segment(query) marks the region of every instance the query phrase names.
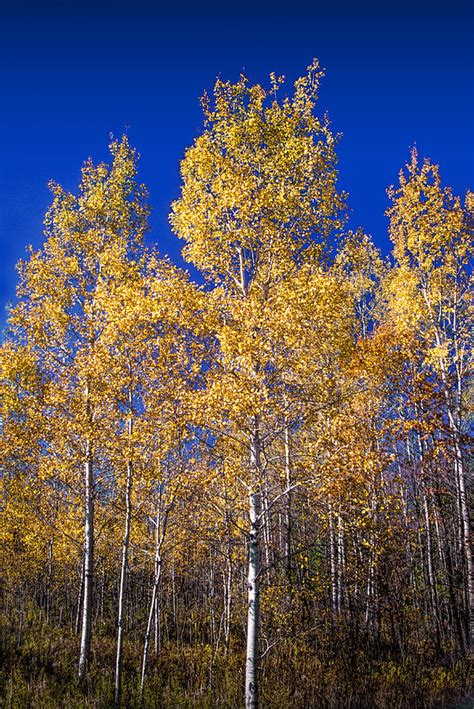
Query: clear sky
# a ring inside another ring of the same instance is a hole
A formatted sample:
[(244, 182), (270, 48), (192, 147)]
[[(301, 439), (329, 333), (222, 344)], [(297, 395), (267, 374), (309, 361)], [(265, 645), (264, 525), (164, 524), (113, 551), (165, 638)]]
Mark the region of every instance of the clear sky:
[(341, 186), (349, 192), (350, 226), (362, 225), (387, 253), (386, 187), (395, 181), (415, 142), (420, 153), (441, 164), (442, 179), (459, 194), (474, 188), (474, 48), (474, 3), (457, 0), (324, 0), (184, 1), (137, 0), (126, 2), (47, 0), (1, 0), (0, 9), (1, 150), (0, 155), (0, 323), (6, 303), (14, 298), (16, 282), (15, 262), (24, 256), (26, 244), (42, 244), (42, 220), (50, 200), (47, 183), (50, 178), (74, 190), (82, 161), (90, 155), (97, 161), (106, 158), (110, 132), (118, 136), (125, 130), (141, 155), (141, 178), (150, 188), (153, 211), (151, 239), (179, 264), (182, 244), (172, 235), (168, 223), (169, 205), (179, 192), (179, 160), (200, 129), (201, 119), (198, 97), (219, 77), (235, 80), (242, 70), (254, 81), (264, 81), (272, 70), (293, 81), (316, 56), (327, 71), (321, 91), (321, 112), (328, 111), (335, 130), (344, 133), (339, 148)]

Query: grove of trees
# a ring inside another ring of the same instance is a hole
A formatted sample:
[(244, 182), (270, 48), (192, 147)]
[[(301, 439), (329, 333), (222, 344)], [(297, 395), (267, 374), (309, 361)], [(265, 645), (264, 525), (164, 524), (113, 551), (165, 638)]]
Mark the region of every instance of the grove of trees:
[(19, 264), (19, 286), (0, 351), (0, 696), (5, 706), (288, 707), (350, 707), (433, 706), (469, 691), (469, 656), (474, 650), (474, 613), (469, 432), (472, 319), (470, 281), (474, 194), (457, 197), (441, 181), (439, 168), (413, 150), (396, 186), (390, 188), (389, 231), (394, 252), (385, 259), (364, 230), (347, 231), (347, 196), (338, 188), (337, 137), (316, 111), (321, 70), (315, 61), (286, 97), (283, 78), (272, 75), (267, 89), (242, 76), (236, 84), (218, 80), (212, 96), (203, 97), (204, 127), (181, 161), (182, 188), (169, 216), (174, 233), (185, 242), (183, 256), (202, 273), (202, 286), (144, 242), (150, 212), (146, 188), (137, 181), (137, 155), (126, 137), (112, 142), (110, 164), (85, 162), (77, 195), (51, 183), (52, 203), (45, 217), (45, 244)]

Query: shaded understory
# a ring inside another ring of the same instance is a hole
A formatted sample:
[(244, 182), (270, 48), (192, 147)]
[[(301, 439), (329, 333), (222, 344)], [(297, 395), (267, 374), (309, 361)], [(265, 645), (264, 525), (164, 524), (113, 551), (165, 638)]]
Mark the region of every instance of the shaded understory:
[[(427, 646), (405, 658), (390, 658), (390, 648), (368, 646), (355, 651), (336, 633), (331, 648), (285, 639), (266, 654), (261, 663), (261, 707), (284, 708), (290, 707), (367, 708), (442, 707), (473, 706), (466, 699), (472, 690), (468, 659), (434, 657)], [(12, 620), (1, 618), (0, 706), (19, 709), (27, 707), (112, 707), (115, 639), (105, 628), (96, 637), (88, 680), (82, 687), (77, 684), (76, 673), (78, 639), (65, 629), (30, 621), (22, 630), (20, 638)], [(148, 707), (242, 707), (244, 652), (243, 643), (235, 642), (226, 658), (223, 652), (215, 653), (209, 644), (190, 646), (165, 643), (158, 657), (151, 658), (143, 706)], [(123, 707), (139, 707), (138, 672), (141, 644), (130, 639), (124, 647)]]

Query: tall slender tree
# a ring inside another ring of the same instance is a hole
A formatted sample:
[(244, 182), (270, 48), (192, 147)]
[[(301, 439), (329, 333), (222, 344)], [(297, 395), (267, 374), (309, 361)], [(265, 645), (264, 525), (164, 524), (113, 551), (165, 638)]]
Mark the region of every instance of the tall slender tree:
[(175, 232), (187, 242), (184, 253), (214, 285), (210, 298), (214, 314), (218, 364), (215, 376), (208, 390), (208, 403), (214, 411), (224, 405), (225, 426), (217, 424), (219, 435), (232, 437), (242, 447), (242, 465), (234, 474), (243, 484), (248, 496), (248, 596), (245, 701), (248, 708), (258, 706), (258, 666), (260, 627), (259, 590), (261, 574), (262, 494), (265, 484), (265, 434), (277, 427), (273, 375), (278, 369), (271, 349), (276, 340), (271, 328), (271, 312), (276, 295), (290, 288), (289, 283), (303, 260), (317, 262), (323, 246), (340, 223), (345, 200), (337, 190), (335, 139), (327, 123), (313, 115), (322, 71), (314, 61), (306, 75), (296, 81), (293, 97), (279, 100), (283, 79), (272, 76), (271, 88), (267, 91), (259, 84), (251, 86), (244, 75), (236, 84), (219, 81), (215, 84), (213, 100), (203, 99), (205, 122), (203, 132), (186, 154), (181, 167), (183, 185), (180, 199), (174, 203), (171, 221)]
[(458, 528), (460, 543), (463, 549), (465, 584), (467, 590), (466, 619), (468, 645), (472, 649), (474, 641), (474, 578), (471, 522), (469, 512), (469, 493), (463, 439), (466, 428), (466, 396), (469, 367), (470, 342), (472, 338), (472, 321), (469, 315), (470, 298), (472, 293), (469, 264), (472, 254), (472, 221), (469, 196), (465, 208), (449, 188), (442, 188), (439, 167), (428, 160), (419, 163), (417, 151), (413, 149), (406, 171), (400, 172), (400, 187), (388, 191), (394, 205), (388, 210), (396, 266), (390, 277), (389, 312), (399, 330), (411, 336), (414, 347), (420, 348), (423, 355), (421, 362), (422, 371), (428, 380), (434, 376), (439, 383), (444, 399), (444, 412), (452, 451), (453, 471), (459, 513)]
[(57, 477), (59, 485), (66, 484), (82, 467), (82, 486), (84, 517), (84, 556), (80, 658), (78, 671), (80, 680), (85, 677), (90, 654), (93, 597), (96, 483), (101, 465), (100, 456), (109, 403), (103, 397), (95, 360), (103, 330), (104, 316), (99, 294), (105, 283), (112, 290), (121, 277), (124, 264), (135, 257), (147, 227), (146, 190), (135, 182), (137, 157), (126, 139), (111, 144), (112, 163), (95, 166), (90, 160), (84, 164), (78, 197), (51, 183), (54, 199), (45, 219), (45, 246), (20, 265), (19, 303), (11, 313), (10, 321), (18, 337), (34, 354), (48, 387), (48, 395), (43, 404), (52, 423), (45, 446), (48, 455), (61, 461)]

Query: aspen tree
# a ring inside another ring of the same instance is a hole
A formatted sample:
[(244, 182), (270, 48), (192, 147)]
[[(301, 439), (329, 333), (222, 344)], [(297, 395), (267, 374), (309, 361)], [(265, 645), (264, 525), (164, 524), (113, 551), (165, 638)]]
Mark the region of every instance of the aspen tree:
[(465, 400), (469, 361), (469, 344), (472, 333), (472, 322), (469, 311), (471, 284), (468, 269), (471, 252), (472, 223), (469, 217), (469, 197), (465, 210), (449, 188), (442, 188), (439, 167), (426, 160), (419, 164), (417, 151), (413, 150), (405, 171), (400, 171), (400, 187), (388, 190), (393, 203), (387, 213), (390, 218), (390, 230), (396, 266), (388, 282), (389, 313), (399, 331), (408, 335), (424, 349), (423, 367), (427, 378), (434, 375), (440, 381), (444, 397), (447, 422), (450, 431), (454, 465), (454, 477), (459, 505), (459, 535), (463, 550), (467, 599), (467, 633), (469, 646), (472, 650), (474, 639), (474, 576), (466, 467), (462, 439), (465, 422)]
[[(19, 304), (12, 311), (10, 320), (19, 338), (32, 349), (50, 387), (50, 412), (57, 437), (70, 436), (70, 444), (74, 450), (74, 464), (82, 460), (84, 505), (84, 580), (79, 667), (79, 679), (85, 678), (90, 652), (93, 593), (94, 561), (95, 466), (100, 445), (100, 421), (105, 419), (98, 412), (109, 404), (101, 398), (101, 388), (95, 365), (96, 350), (102, 334), (103, 318), (96, 292), (106, 282), (111, 289), (121, 276), (120, 265), (132, 256), (141, 243), (147, 226), (146, 190), (136, 185), (136, 156), (126, 140), (111, 143), (112, 164), (94, 166), (90, 160), (83, 166), (78, 197), (52, 182), (53, 202), (46, 216), (44, 246), (20, 264)], [(72, 474), (65, 458), (62, 464), (65, 474)]]
[[(151, 496), (155, 494), (149, 473), (160, 467), (160, 461), (180, 439), (182, 429), (179, 408), (186, 387), (192, 386), (192, 358), (195, 354), (190, 326), (199, 303), (199, 294), (184, 274), (150, 250), (144, 250), (138, 242), (132, 254), (125, 260), (119, 246), (108, 251), (108, 265), (116, 276), (113, 282), (102, 278), (96, 289), (96, 303), (102, 315), (101, 337), (96, 346), (95, 362), (103, 393), (110, 403), (108, 414), (114, 430), (109, 449), (116, 475), (117, 494), (123, 495), (124, 515), (119, 586), (114, 696), (116, 705), (120, 704), (126, 592), (129, 553), (136, 486)], [(160, 549), (163, 543), (166, 524), (161, 533)], [(153, 600), (156, 596), (156, 582), (153, 589)], [(144, 668), (141, 676), (143, 692)]]
[(319, 119), (313, 114), (322, 73), (316, 60), (304, 76), (296, 81), (293, 97), (278, 99), (284, 79), (272, 75), (272, 85), (268, 91), (258, 84), (252, 86), (244, 75), (235, 83), (216, 81), (212, 102), (206, 95), (202, 101), (205, 119), (203, 132), (187, 152), (181, 166), (183, 185), (180, 199), (174, 202), (171, 223), (176, 233), (187, 242), (183, 254), (199, 268), (215, 287), (209, 297), (215, 312), (215, 331), (218, 342), (219, 370), (208, 391), (214, 406), (224, 405), (230, 431), (239, 441), (246, 459), (235, 475), (242, 480), (248, 495), (249, 532), (247, 646), (245, 700), (247, 707), (258, 707), (258, 668), (260, 625), (259, 599), (262, 508), (264, 425), (270, 414), (271, 388), (268, 381), (272, 366), (269, 320), (274, 295), (289, 288), (288, 283), (302, 259), (318, 261), (321, 246), (339, 225), (345, 199), (337, 192), (335, 142), (327, 121)]

